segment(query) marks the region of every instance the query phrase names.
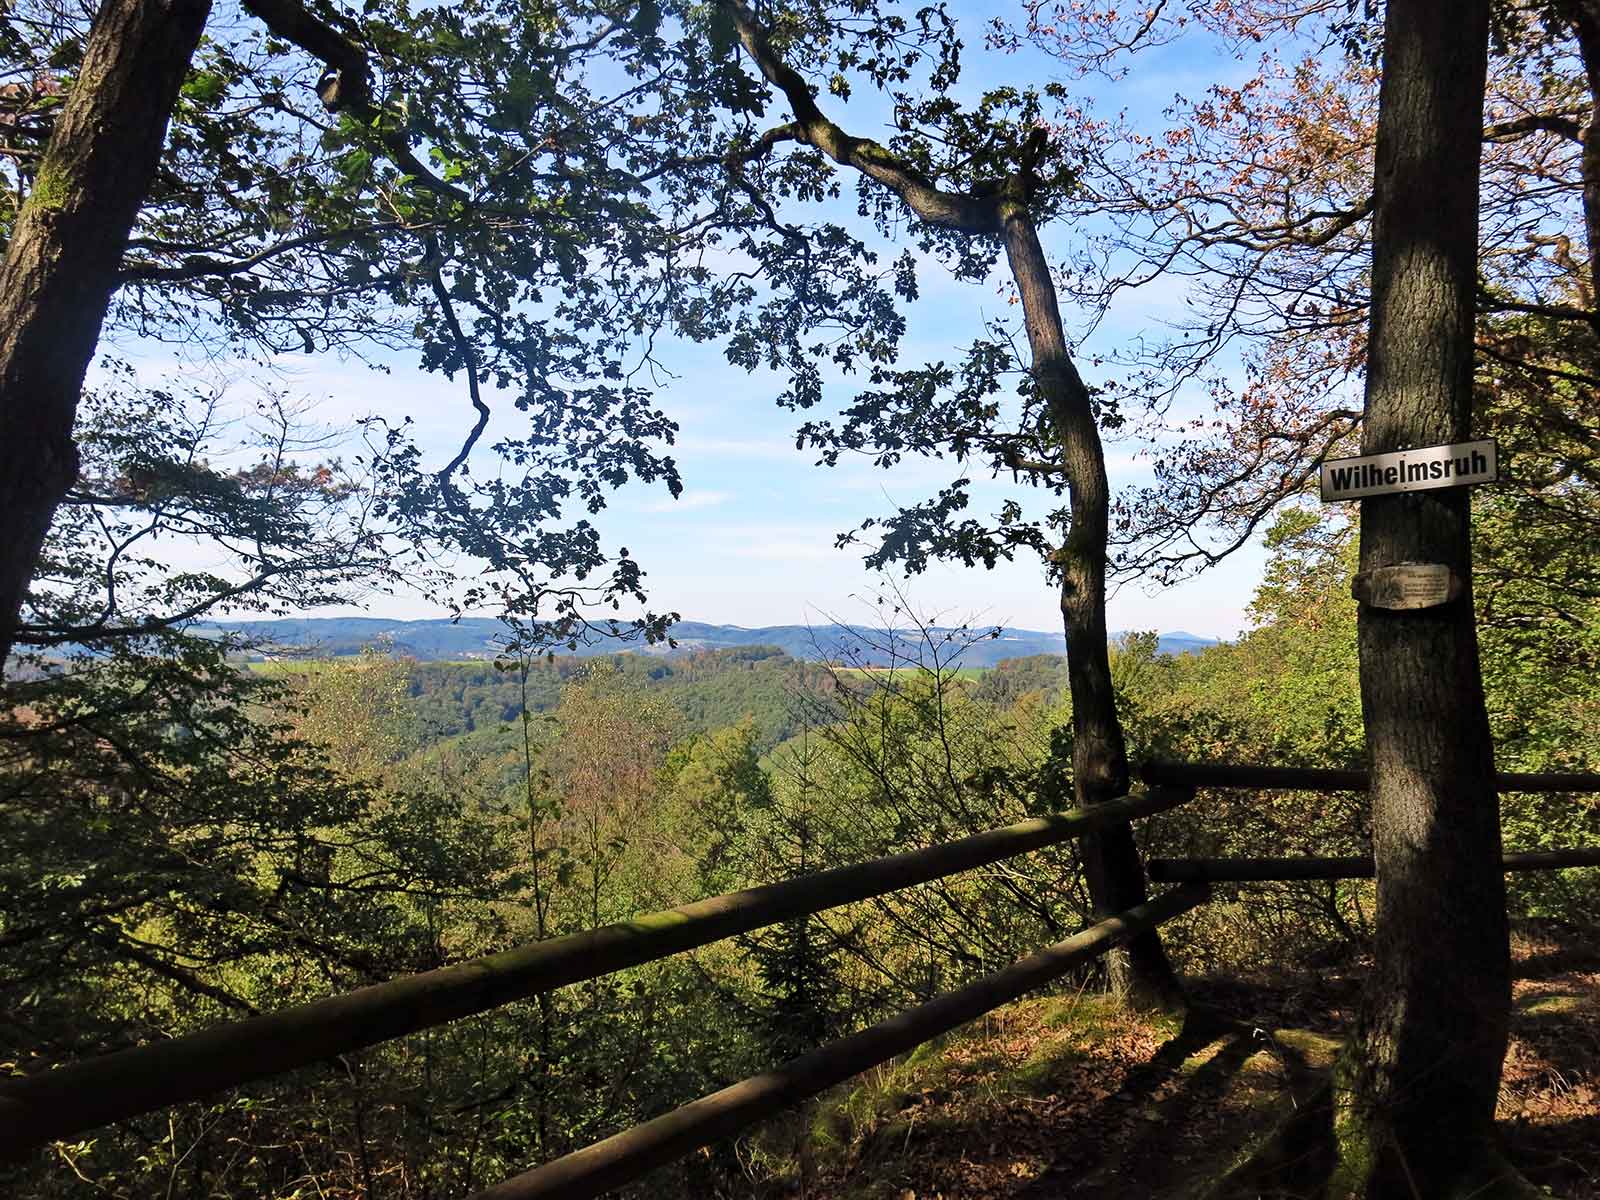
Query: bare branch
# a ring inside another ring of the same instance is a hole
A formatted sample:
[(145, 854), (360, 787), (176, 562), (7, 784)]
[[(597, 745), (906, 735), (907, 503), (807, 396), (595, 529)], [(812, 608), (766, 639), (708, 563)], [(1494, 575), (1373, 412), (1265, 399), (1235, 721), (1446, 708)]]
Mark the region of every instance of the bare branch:
[(735, 22), (741, 42), (766, 79), (783, 93), (795, 115), (798, 139), (819, 150), (839, 164), (854, 169), (892, 189), (925, 223), (966, 233), (998, 235), (1001, 230), (998, 197), (949, 192), (938, 187), (914, 167), (891, 154), (878, 142), (849, 135), (825, 116), (819, 108), (805, 79), (776, 53), (750, 9), (740, 0), (722, 0), (722, 5)]

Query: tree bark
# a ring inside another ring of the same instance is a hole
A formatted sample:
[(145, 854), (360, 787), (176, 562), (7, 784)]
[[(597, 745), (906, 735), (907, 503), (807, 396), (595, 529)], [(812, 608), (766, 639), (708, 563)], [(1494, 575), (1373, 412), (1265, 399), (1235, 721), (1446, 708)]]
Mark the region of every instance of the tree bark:
[(1560, 10), (1571, 24), (1577, 40), (1590, 91), (1590, 117), (1585, 127), (1581, 162), (1582, 192), (1586, 247), (1589, 258), (1589, 304), (1600, 305), (1600, 0), (1563, 0)]
[[(1109, 488), (1102, 445), (1087, 388), (1068, 354), (1054, 283), (1024, 198), (1012, 197), (1001, 204), (1000, 219), (1007, 255), (1024, 312), (1035, 383), (1045, 397), (1068, 483), (1071, 524), (1056, 556), (1073, 716), (1073, 773), (1076, 801), (1081, 808), (1123, 795), (1129, 788), (1129, 769), (1110, 671), (1105, 613), (1106, 552), (1109, 514)], [(1088, 834), (1081, 840), (1084, 868), (1096, 918), (1102, 920), (1146, 901), (1146, 876), (1129, 824), (1117, 824)], [(1122, 1001), (1137, 1007), (1174, 1007), (1181, 1002), (1181, 992), (1157, 933), (1153, 929), (1107, 955), (1113, 992)]]
[[(1339, 1160), (1331, 1195), (1442, 1198), (1478, 1193), (1496, 1169), (1488, 1148), (1509, 1017), (1509, 953), (1493, 755), (1481, 681), (1470, 581), (1469, 494), (1460, 488), (1371, 497), (1361, 502), (1361, 570), (1405, 562), (1445, 563), (1466, 584), (1459, 599), (1424, 610), (1392, 611), (1361, 604), (1358, 620), (1361, 689), (1371, 771), (1378, 912), (1374, 968), (1350, 1052), (1341, 1066), (1335, 1110)], [(1488, 0), (1390, 0), (1387, 10), (1376, 156), (1373, 286), (1363, 452), (1375, 453), (1470, 438), (1479, 164), (1488, 30)]]
[(82, 384), (100, 334), (129, 233), (157, 168), (172, 107), (210, 10), (209, 0), (105, 0), (93, 24), (80, 70), (56, 124), (0, 267), (0, 677), (11, 648), (21, 606), (57, 504), (77, 477), (78, 457), (71, 433)]

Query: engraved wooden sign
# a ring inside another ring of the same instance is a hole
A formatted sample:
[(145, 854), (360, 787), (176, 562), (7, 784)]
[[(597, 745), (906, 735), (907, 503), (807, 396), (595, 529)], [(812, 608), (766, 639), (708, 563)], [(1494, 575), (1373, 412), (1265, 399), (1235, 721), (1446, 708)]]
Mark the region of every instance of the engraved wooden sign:
[(1412, 562), (1392, 565), (1357, 574), (1352, 581), (1351, 594), (1359, 601), (1374, 607), (1392, 610), (1414, 610), (1441, 606), (1458, 598), (1463, 592), (1462, 580), (1445, 564)]

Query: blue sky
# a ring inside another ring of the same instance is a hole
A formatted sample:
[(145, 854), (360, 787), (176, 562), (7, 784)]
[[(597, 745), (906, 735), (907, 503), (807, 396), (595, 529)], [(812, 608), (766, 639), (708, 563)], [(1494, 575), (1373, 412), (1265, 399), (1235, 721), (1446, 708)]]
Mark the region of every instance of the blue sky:
[[(716, 347), (670, 343), (656, 354), (676, 376), (659, 387), (659, 403), (681, 426), (675, 453), (685, 481), (685, 493), (675, 501), (663, 489), (625, 488), (597, 520), (612, 546), (625, 544), (646, 570), (653, 609), (679, 611), (685, 618), (749, 626), (867, 618), (866, 601), (880, 583), (860, 562), (861, 550), (834, 550), (835, 534), (931, 493), (960, 473), (955, 464), (909, 461), (887, 472), (863, 462), (822, 469), (792, 444), (795, 416), (772, 405), (783, 381), (730, 367)], [(463, 387), (392, 358), (388, 375), (375, 373), (359, 363), (303, 357), (280, 359), (281, 385), (320, 402), (317, 419), (341, 425), (379, 408), (390, 417), (403, 410), (414, 418), (421, 447), (447, 459), (471, 415)], [(1109, 600), (1109, 627), (1172, 630), (1231, 638), (1245, 625), (1244, 609), (1261, 573), (1262, 554), (1252, 546), (1202, 577), (1164, 590), (1125, 584)], [(925, 613), (1037, 629), (1060, 628), (1056, 599), (1037, 562), (1019, 562), (989, 571), (937, 565), (905, 585), (912, 602)], [(1195, 96), (1217, 80), (1238, 78), (1243, 67), (1215, 43), (1190, 39), (1140, 59), (1138, 72), (1119, 84), (1095, 77), (1072, 84), (1105, 114), (1125, 108), (1142, 127), (1154, 129), (1175, 93)], [(954, 282), (933, 267), (923, 274), (923, 295), (909, 310), (908, 356), (952, 357), (987, 317), (1007, 314), (998, 279), (975, 285)], [(999, 8), (962, 6), (967, 87), (1062, 77), (1061, 65), (1034, 52), (994, 56), (981, 48), (981, 19)], [(1162, 282), (1144, 294), (1127, 296), (1080, 350), (1085, 375), (1094, 381), (1087, 358), (1137, 334), (1160, 336), (1163, 322), (1182, 310), (1182, 294)], [(1134, 485), (1147, 476), (1133, 445), (1110, 443), (1107, 448), (1113, 488)], [(382, 617), (439, 616), (418, 596), (377, 597), (366, 611)], [(1010, 493), (1010, 477), (979, 488), (975, 508), (988, 512)], [(873, 133), (871, 111), (831, 103), (839, 123)], [(1062, 252), (1075, 230), (1061, 223), (1044, 230), (1047, 252)], [(510, 404), (497, 405), (497, 422), (515, 419)]]

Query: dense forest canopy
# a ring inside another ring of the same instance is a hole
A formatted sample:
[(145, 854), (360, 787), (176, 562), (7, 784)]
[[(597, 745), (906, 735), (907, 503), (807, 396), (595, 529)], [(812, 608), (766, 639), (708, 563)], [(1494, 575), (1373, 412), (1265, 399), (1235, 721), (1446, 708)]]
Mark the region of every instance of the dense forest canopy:
[[(1395, 846), (1395, 731), (1416, 733), (1419, 646), (1454, 647), (1428, 787), (1468, 797), (1481, 846), (1435, 857), (1500, 879), (1492, 851), (1600, 845), (1592, 796), (1493, 793), (1490, 770), (1595, 770), (1600, 760), (1600, 368), (1600, 9), (1590, 0), (1476, 1), (1477, 28), (1410, 0), (1026, 4), (996, 14), (936, 6), (489, 0), (417, 7), (388, 0), (18, 0), (0, 19), (0, 845), (0, 1065), (20, 1075), (731, 891), (924, 846), (1122, 795), (1138, 763), (1165, 758), (1375, 769), (1375, 793), (1217, 792), (1141, 824), (777, 925), (45, 1147), (0, 1176), (17, 1195), (463, 1196), (973, 980), (1144, 898), (1147, 858), (1379, 855), (1379, 878), (1219, 884), (1213, 902), (1065, 982), (1153, 1010), (1180, 1005), (1184, 978), (1424, 960), (1415, 928), (1398, 936), (1384, 848)], [(1034, 561), (1060, 607), (1068, 652), (975, 665), (989, 631), (919, 619), (910, 584), (887, 577), (884, 638), (912, 638), (890, 670), (870, 642), (814, 662), (765, 646), (667, 652), (674, 598), (646, 595), (646, 547), (612, 545), (607, 504), (624, 485), (682, 490), (671, 405), (653, 389), (688, 343), (777, 380), (771, 422), (819, 462), (931, 463), (951, 481), (839, 535), (880, 569)], [(492, 661), (419, 662), (381, 646), (337, 658), (245, 664), (229, 615), (297, 615), (399, 588), (500, 619)], [(637, 1196), (784, 1195), (810, 1187), (818, 1156), (852, 1163), (852, 1094), (827, 1096), (777, 1133), (726, 1138), (626, 1191)], [(1312, 504), (1319, 463), (1424, 429), (1496, 438), (1508, 465), (1500, 485), (1363, 511)], [(1268, 559), (1237, 641), (1169, 656), (1151, 633), (1107, 636), (1107, 581), (1165, 582), (1254, 544)], [(1251, 71), (1177, 96), (1160, 129), (1093, 114), (1085, 92), (1197, 38)], [(1518, 874), (1450, 934), (1505, 949), (1502, 920), (1592, 931), (1600, 917), (1592, 868)], [(1424, 618), (1358, 606), (1350, 579), (1423, 526), (1469, 598)], [(268, 368), (284, 352), (350, 356), (373, 365), (373, 416), (354, 443), (329, 437)], [(442, 455), (384, 393), (381, 368), (402, 358), (440, 376), (460, 426)], [(261, 402), (241, 426), (229, 395), (195, 375), (156, 382), (133, 358), (176, 346), (261, 371)], [(930, 282), (1011, 303), (932, 351), (910, 335), (908, 308)], [(1381, 320), (1419, 256), (1450, 243), (1449, 310), (1434, 323)], [(1093, 353), (1086, 339), (1159, 287), (1180, 288), (1190, 317)], [(1114, 435), (1151, 452), (1154, 474), (1114, 497), (1104, 449)], [(1439, 195), (1381, 187), (1380, 163), (1437, 153)], [(1046, 74), (979, 88), (969, 61), (1042, 50)], [(1487, 56), (1484, 88), (1417, 51), (1430, 37)], [(595, 634), (649, 639), (660, 653), (564, 654)], [(1378, 1172), (1344, 1145), (1345, 1195), (1384, 1195)], [(204, 569), (166, 554), (174, 538), (209, 547)], [(1392, 98), (1425, 85), (1454, 98), (1433, 108)], [(1428, 422), (1404, 369), (1436, 383)]]

